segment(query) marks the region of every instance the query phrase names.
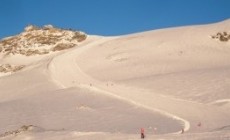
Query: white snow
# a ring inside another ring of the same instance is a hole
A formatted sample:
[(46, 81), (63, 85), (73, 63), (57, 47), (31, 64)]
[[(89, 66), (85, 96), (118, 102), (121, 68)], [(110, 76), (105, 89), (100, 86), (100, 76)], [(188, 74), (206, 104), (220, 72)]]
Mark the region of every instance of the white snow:
[[(230, 60), (230, 41), (222, 42), (210, 37), (220, 32), (230, 32), (230, 20), (218, 23), (206, 25), (164, 29), (122, 36), (110, 37), (90, 36), (78, 46), (61, 52), (38, 56), (31, 56), (13, 55), (0, 58), (0, 64), (27, 65), (24, 69), (15, 73), (0, 73), (0, 140), (38, 140), (42, 139), (51, 140), (72, 139), (91, 140), (98, 139), (103, 140), (128, 139), (133, 140), (140, 139), (140, 128), (145, 128), (146, 139), (170, 140), (174, 139), (181, 140), (185, 139), (208, 140), (230, 139)], [(32, 129), (18, 132), (23, 125), (33, 125)], [(180, 134), (183, 128), (185, 134)]]

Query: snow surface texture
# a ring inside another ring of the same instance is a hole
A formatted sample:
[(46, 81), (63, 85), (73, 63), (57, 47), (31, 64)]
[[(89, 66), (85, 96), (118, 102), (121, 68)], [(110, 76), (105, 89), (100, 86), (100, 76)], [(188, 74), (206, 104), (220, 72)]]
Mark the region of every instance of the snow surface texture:
[[(116, 37), (87, 36), (80, 32), (80, 39), (73, 36), (76, 32), (57, 29), (50, 25), (42, 28), (31, 26), (26, 27), (24, 32), (17, 36), (4, 39), (0, 42), (0, 124), (0, 139), (7, 140), (37, 140), (44, 139), (49, 140), (70, 139), (98, 139), (105, 140), (126, 139), (135, 140), (140, 139), (140, 129), (145, 128), (146, 139), (171, 140), (195, 139), (200, 140), (230, 140), (230, 42), (228, 38), (230, 33), (230, 20), (215, 24), (164, 29)], [(35, 38), (38, 36), (47, 42), (46, 37), (51, 37), (53, 42), (44, 45)], [(22, 47), (10, 47), (12, 43)], [(44, 49), (46, 53), (37, 53)], [(32, 47), (34, 51), (28, 51)]]

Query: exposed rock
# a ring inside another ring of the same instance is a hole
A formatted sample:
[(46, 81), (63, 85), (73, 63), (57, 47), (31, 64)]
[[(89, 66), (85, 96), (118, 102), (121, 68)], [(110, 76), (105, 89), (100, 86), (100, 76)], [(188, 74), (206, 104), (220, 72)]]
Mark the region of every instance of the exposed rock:
[(8, 131), (3, 134), (0, 134), (0, 137), (5, 137), (11, 135), (18, 135), (19, 134), (30, 130), (34, 127), (36, 126), (30, 125), (23, 125), (23, 126), (16, 130), (12, 131)]
[(226, 31), (223, 32), (219, 32), (215, 35), (210, 36), (213, 38), (211, 39), (216, 39), (222, 42), (228, 42), (230, 39), (230, 32), (224, 32)]
[(39, 27), (32, 25), (28, 25), (30, 26), (25, 27), (24, 32), (18, 35), (6, 38), (0, 41), (0, 53), (6, 54), (7, 55), (11, 54), (16, 55), (14, 54), (19, 54), (27, 56), (38, 55), (42, 55), (47, 54), (52, 51), (59, 51), (70, 48), (76, 46), (87, 38), (87, 36), (85, 33), (78, 31), (69, 30), (56, 28), (51, 25), (46, 25), (43, 27)]
[(0, 72), (6, 73), (9, 72), (16, 72), (24, 68), (26, 66), (22, 65), (17, 65), (3, 64), (4, 65), (0, 65)]
[(71, 44), (59, 43), (61, 44), (57, 44), (52, 50), (53, 51), (59, 51), (71, 48), (75, 46), (75, 44)]

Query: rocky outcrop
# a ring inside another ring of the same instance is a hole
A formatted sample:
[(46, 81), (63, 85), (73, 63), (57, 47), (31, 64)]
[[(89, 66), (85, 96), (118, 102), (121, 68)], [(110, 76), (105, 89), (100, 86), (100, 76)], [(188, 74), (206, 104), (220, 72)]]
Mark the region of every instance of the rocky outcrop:
[(212, 38), (215, 39), (216, 39), (222, 42), (228, 42), (230, 39), (230, 32), (224, 32), (226, 31), (222, 32), (218, 32), (216, 35), (212, 35)]
[(9, 135), (14, 135), (14, 136), (19, 134), (30, 130), (34, 128), (34, 126), (32, 125), (23, 125), (23, 126), (16, 130), (12, 131), (8, 131), (3, 134), (0, 134), (0, 138), (2, 137), (11, 136)]
[[(8, 37), (1, 40), (0, 41), (0, 57), (4, 58), (5, 56), (16, 55), (30, 56), (39, 55), (45, 55), (50, 53), (53, 52), (61, 51), (67, 49), (77, 46), (87, 38), (87, 35), (83, 32), (79, 31), (75, 31), (71, 29), (62, 29), (54, 27), (51, 25), (46, 25), (42, 27), (32, 26), (34, 25), (30, 25), (26, 27), (25, 27), (24, 31), (21, 33), (15, 36)], [(18, 71), (24, 68), (26, 66), (24, 65), (15, 65), (8, 63), (5, 64), (4, 61), (0, 65), (0, 73), (13, 73)]]
[(12, 72), (16, 72), (24, 68), (26, 66), (22, 65), (13, 65), (7, 64), (3, 64), (1, 65), (0, 66), (0, 72), (5, 73)]
[(39, 27), (31, 25), (25, 27), (24, 32), (18, 35), (6, 38), (0, 41), (0, 53), (7, 54), (5, 55), (14, 54), (19, 54), (27, 56), (36, 55), (42, 55), (47, 54), (53, 51), (58, 51), (70, 48), (76, 46), (87, 38), (87, 35), (84, 33), (79, 31), (75, 31), (70, 29), (62, 29), (56, 28), (51, 25), (47, 25), (43, 27)]

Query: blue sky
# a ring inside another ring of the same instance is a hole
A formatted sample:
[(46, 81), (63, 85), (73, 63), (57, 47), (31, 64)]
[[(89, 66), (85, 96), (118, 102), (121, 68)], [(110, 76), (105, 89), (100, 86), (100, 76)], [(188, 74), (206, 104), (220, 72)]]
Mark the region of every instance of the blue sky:
[(230, 18), (230, 0), (0, 0), (0, 38), (20, 33), (26, 25), (31, 24), (41, 26), (48, 24), (51, 24), (57, 27), (64, 28), (70, 28), (83, 31), (89, 34), (93, 34), (109, 36), (126, 34), (169, 27), (181, 26), (186, 25), (203, 24), (221, 21)]

